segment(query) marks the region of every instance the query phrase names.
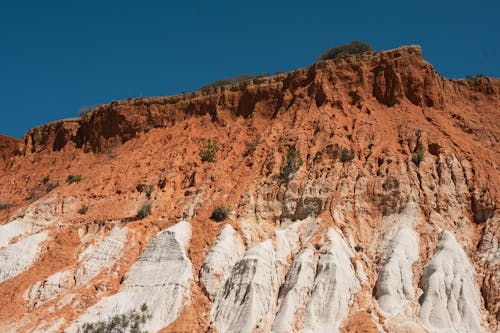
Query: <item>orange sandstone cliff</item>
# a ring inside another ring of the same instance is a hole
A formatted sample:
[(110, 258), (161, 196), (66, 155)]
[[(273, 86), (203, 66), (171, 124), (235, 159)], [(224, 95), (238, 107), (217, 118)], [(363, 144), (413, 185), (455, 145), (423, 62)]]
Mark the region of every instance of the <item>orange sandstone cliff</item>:
[[(497, 209), (499, 202), (500, 79), (480, 77), (456, 81), (442, 77), (424, 60), (418, 45), (321, 62), (293, 72), (178, 96), (121, 100), (97, 107), (82, 117), (58, 121), (30, 130), (20, 141), (0, 135), (0, 332), (75, 332), (85, 323), (94, 322), (147, 305), (152, 315), (144, 327), (150, 332), (497, 332), (500, 328), (500, 227)], [(200, 153), (208, 139), (215, 140), (217, 149), (213, 162), (201, 162)], [(218, 205), (228, 208), (228, 219), (218, 223), (209, 217)], [(291, 151), (301, 156), (287, 164)]]

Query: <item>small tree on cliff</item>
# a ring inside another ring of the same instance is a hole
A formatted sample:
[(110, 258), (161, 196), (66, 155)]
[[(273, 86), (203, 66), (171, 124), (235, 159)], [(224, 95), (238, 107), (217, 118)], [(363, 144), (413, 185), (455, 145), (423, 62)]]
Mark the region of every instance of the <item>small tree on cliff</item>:
[(211, 139), (208, 139), (208, 140), (204, 142), (204, 146), (200, 150), (200, 158), (202, 162), (215, 162), (215, 157), (217, 150), (216, 141)]

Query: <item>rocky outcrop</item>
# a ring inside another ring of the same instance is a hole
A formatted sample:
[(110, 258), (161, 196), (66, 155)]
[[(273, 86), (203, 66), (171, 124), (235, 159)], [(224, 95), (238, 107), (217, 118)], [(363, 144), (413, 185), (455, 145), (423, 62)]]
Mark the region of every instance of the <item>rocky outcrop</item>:
[[(420, 48), (414, 46), (379, 52), (371, 52), (319, 63), (296, 71), (178, 96), (122, 100), (94, 108), (80, 118), (56, 122), (32, 130), (24, 136), (16, 155), (9, 155), (0, 169), (0, 326), (0, 332), (75, 331), (85, 323), (105, 320), (146, 304), (153, 314), (144, 327), (149, 331), (174, 332), (446, 332), (499, 331), (500, 310), (498, 187), (500, 80), (491, 78), (451, 80), (442, 77), (422, 58)], [(216, 144), (215, 162), (203, 162), (199, 155), (209, 138)], [(223, 205), (229, 213), (222, 223), (210, 219), (215, 208)], [(291, 155), (297, 158), (291, 166), (286, 164)]]
[(300, 252), (293, 262), (290, 268), (285, 281), (280, 291), (278, 299), (279, 309), (273, 322), (272, 328), (272, 332), (291, 332), (297, 329), (302, 321), (300, 316), (303, 312), (309, 300), (315, 276), (316, 270), (317, 255), (313, 248), (307, 247)]
[(0, 134), (0, 167), (11, 157), (14, 155), (17, 150), (19, 146), (20, 141), (17, 139), (11, 137), (5, 136)]
[(25, 297), (27, 300), (28, 307), (32, 309), (33, 308), (39, 306), (44, 303), (53, 299), (60, 295), (64, 292), (69, 290), (75, 286), (74, 274), (71, 270), (66, 270), (55, 273), (43, 281), (39, 281), (33, 285)]
[(84, 323), (95, 322), (97, 317), (104, 320), (117, 314), (123, 314), (133, 310), (139, 311), (142, 305), (146, 304), (151, 311), (152, 318), (148, 321), (145, 327), (148, 331), (155, 332), (175, 320), (182, 310), (189, 298), (190, 292), (190, 284), (193, 279), (192, 266), (186, 255), (191, 237), (191, 227), (189, 222), (183, 221), (170, 228), (163, 231), (150, 241), (141, 255), (128, 272), (120, 290), (114, 295), (106, 297), (90, 308), (73, 323), (66, 331), (75, 333)]
[(230, 225), (226, 225), (222, 230), (215, 243), (208, 253), (200, 269), (200, 281), (212, 302), (216, 295), (230, 275), (233, 267), (238, 260), (243, 256), (245, 249), (241, 238)]
[[(271, 118), (290, 107), (294, 100), (286, 97), (303, 88), (308, 88), (312, 98), (318, 106), (338, 101), (329, 91), (337, 89), (336, 83), (342, 80), (341, 84), (360, 84), (372, 94), (358, 94), (355, 103), (359, 104), (374, 96), (378, 102), (390, 107), (400, 103), (404, 97), (416, 106), (441, 108), (444, 102), (444, 94), (456, 88), (435, 72), (431, 65), (423, 60), (420, 46), (408, 46), (393, 50), (348, 57), (335, 62), (326, 61), (282, 75), (270, 77), (261, 77), (231, 86), (226, 86), (165, 98), (151, 98), (129, 99), (95, 107), (80, 119), (69, 119), (38, 127), (28, 132), (22, 139), (21, 153), (28, 154), (46, 149), (58, 151), (69, 143), (88, 150), (105, 152), (112, 144), (125, 142), (153, 128), (167, 128), (190, 117), (209, 115), (214, 122), (222, 111), (246, 118), (253, 116)], [(481, 82), (482, 91), (500, 91), (500, 80), (489, 79)], [(353, 73), (348, 77), (345, 72)]]
[(13, 240), (17, 238), (36, 233), (53, 224), (55, 224), (61, 221), (60, 212), (57, 202), (57, 197), (47, 197), (49, 198), (44, 198), (30, 205), (24, 212), (20, 213), (18, 217), (7, 223), (0, 226), (0, 248), (9, 244)]
[(414, 231), (406, 227), (399, 229), (382, 250), (387, 256), (378, 277), (375, 292), (375, 296), (382, 310), (391, 316), (402, 310), (405, 303), (411, 301), (415, 298), (415, 293), (413, 285), (413, 274), (412, 265), (419, 257), (419, 249), (418, 238)]
[(500, 329), (500, 244), (500, 222), (497, 217), (488, 221), (481, 240), (478, 253), (480, 269), (480, 276), (483, 276), (482, 282), (481, 293), (484, 299), (486, 308), (489, 310), (491, 321), (491, 330), (494, 331)]
[(347, 317), (354, 294), (359, 287), (359, 282), (357, 279), (351, 258), (354, 254), (336, 230), (329, 230), (326, 241), (321, 250), (310, 300), (306, 308), (303, 316), (304, 326), (304, 332), (337, 332)]
[(41, 232), (9, 245), (2, 250), (0, 250), (0, 283), (6, 280), (10, 279), (23, 272), (31, 266), (36, 259), (41, 250), (41, 246), (48, 238), (48, 232)]
[(285, 273), (284, 268), (285, 261), (298, 247), (298, 236), (294, 229), (283, 232), (277, 232), (276, 237), (276, 243), (269, 239), (255, 246), (247, 251), (241, 260), (236, 263), (230, 276), (212, 305), (211, 316), (219, 332), (252, 332), (256, 329), (263, 330), (269, 329), (273, 316), (276, 298)]
[(54, 299), (68, 291), (74, 287), (87, 284), (94, 278), (104, 270), (113, 266), (121, 254), (126, 241), (127, 227), (120, 228), (116, 226), (104, 239), (96, 244), (91, 244), (83, 251), (79, 255), (78, 266), (76, 270), (69, 269), (57, 272), (51, 275), (44, 280), (36, 282), (27, 293), (25, 297), (27, 300), (29, 308), (32, 308)]
[(124, 227), (125, 228), (114, 228), (106, 238), (94, 249), (87, 248), (91, 251), (85, 251), (80, 256), (80, 264), (75, 275), (75, 284), (86, 284), (99, 274), (101, 270), (107, 267), (111, 267), (121, 255), (126, 239), (128, 228)]
[(483, 332), (481, 325), (481, 303), (479, 291), (474, 278), (474, 270), (467, 256), (451, 232), (444, 232), (438, 244), (435, 254), (425, 268), (420, 284), (423, 291), (420, 301), (421, 307), (419, 315), (427, 328), (432, 332)]

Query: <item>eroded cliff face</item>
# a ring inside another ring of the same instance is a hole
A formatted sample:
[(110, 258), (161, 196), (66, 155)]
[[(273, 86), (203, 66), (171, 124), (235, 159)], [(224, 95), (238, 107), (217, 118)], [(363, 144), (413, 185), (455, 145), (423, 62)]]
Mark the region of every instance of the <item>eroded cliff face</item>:
[[(420, 48), (413, 46), (319, 63), (297, 71), (206, 91), (172, 97), (123, 100), (99, 107), (82, 118), (59, 121), (29, 131), (20, 141), (1, 149), (0, 202), (7, 205), (0, 212), (0, 329), (9, 332), (74, 332), (82, 325), (147, 305), (153, 314), (146, 327), (151, 332), (495, 332), (500, 329), (500, 231), (498, 213), (499, 195), (500, 79), (447, 80), (422, 59)], [(214, 163), (202, 163), (199, 153), (206, 139), (216, 140), (217, 150)], [(299, 152), (303, 163), (283, 176), (283, 158), (291, 148)], [(230, 209), (229, 218), (220, 224), (209, 218), (214, 208), (222, 204)], [(138, 210), (150, 203), (151, 215), (138, 220)], [(66, 183), (68, 175), (81, 175), (81, 182)]]

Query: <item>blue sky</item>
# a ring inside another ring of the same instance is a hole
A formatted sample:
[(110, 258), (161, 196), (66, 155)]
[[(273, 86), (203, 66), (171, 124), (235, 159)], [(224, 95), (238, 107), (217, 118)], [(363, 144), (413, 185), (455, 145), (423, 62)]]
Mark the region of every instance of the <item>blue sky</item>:
[(0, 0), (0, 134), (20, 137), (30, 128), (54, 120), (77, 116), (80, 108), (130, 97), (170, 95), (194, 90), (214, 80), (245, 74), (275, 73), (309, 65), (326, 49), (354, 40), (364, 40), (377, 49), (390, 49), (401, 45), (422, 44), (424, 56), (439, 72), (448, 77), (462, 77), (479, 73), (500, 78), (500, 29), (498, 23), (500, 1), (355, 1), (270, 1), (138, 1), (120, 0), (54, 1)]

